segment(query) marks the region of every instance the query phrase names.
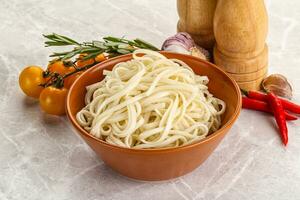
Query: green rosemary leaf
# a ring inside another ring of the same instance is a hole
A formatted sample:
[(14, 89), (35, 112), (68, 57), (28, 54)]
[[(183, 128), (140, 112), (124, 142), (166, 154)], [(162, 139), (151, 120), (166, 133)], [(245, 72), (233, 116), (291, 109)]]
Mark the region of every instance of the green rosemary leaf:
[(50, 40), (45, 42), (46, 47), (53, 46), (62, 46), (73, 45), (77, 45), (78, 47), (79, 43), (67, 37), (63, 36), (53, 33), (53, 34), (46, 35), (42, 35), (46, 38)]
[(105, 37), (104, 40), (107, 39), (105, 40), (109, 42), (107, 43), (113, 42), (117, 42), (115, 43), (121, 44), (119, 43), (126, 45), (134, 46), (137, 44), (133, 41), (132, 41), (122, 38), (109, 37)]
[(66, 52), (55, 52), (51, 55), (54, 55), (51, 57), (59, 56), (63, 56), (71, 52), (68, 52), (70, 51)]
[(67, 60), (73, 57), (81, 52), (81, 49), (76, 49), (78, 50), (74, 50), (70, 52), (64, 56), (63, 55), (62, 61)]
[(130, 47), (130, 45), (126, 44), (120, 44), (119, 43), (118, 48), (122, 49), (126, 49)]
[(110, 41), (106, 43), (105, 42), (105, 46), (112, 47), (116, 47), (120, 45), (121, 45), (125, 44), (121, 42), (114, 42)]
[(80, 49), (85, 50), (99, 50), (100, 48), (93, 46), (81, 46)]
[(61, 61), (62, 59), (62, 61), (67, 60), (75, 56), (77, 54), (75, 52), (71, 52), (62, 57)]
[[(108, 55), (109, 54), (110, 57), (112, 57), (120, 55), (120, 53), (116, 51), (118, 50), (114, 48), (111, 48), (105, 51)], [(112, 55), (114, 56), (111, 56)]]
[(101, 49), (106, 49), (109, 47), (105, 46), (105, 43), (100, 41), (93, 41), (92, 44), (94, 46)]
[(45, 41), (45, 43), (47, 47), (50, 46), (62, 46), (69, 45), (71, 44), (64, 42), (66, 41), (63, 41), (52, 34), (53, 35), (42, 35), (45, 37), (48, 39), (49, 39), (49, 41)]
[(103, 40), (109, 42), (109, 41), (112, 42), (122, 42), (122, 39), (114, 37), (109, 36), (107, 37), (103, 37)]
[(128, 44), (132, 46), (135, 46), (135, 42), (131, 41), (128, 41)]
[(93, 58), (94, 58), (98, 55), (104, 52), (105, 51), (99, 50), (97, 52), (91, 53), (81, 59), (83, 60), (87, 60)]
[(93, 43), (91, 42), (83, 42), (82, 44), (85, 46), (93, 46)]
[(51, 57), (61, 57), (66, 55), (67, 54), (58, 55), (54, 53), (48, 56)]
[(126, 49), (117, 49), (117, 52), (121, 54), (128, 54), (132, 52)]
[(141, 45), (145, 48), (157, 51), (160, 50), (158, 48), (147, 42), (140, 39), (135, 39), (134, 42), (135, 42), (140, 45)]
[(43, 34), (43, 38), (44, 37), (50, 40), (53, 40), (53, 34), (48, 34), (50, 35)]
[(53, 34), (55, 37), (56, 38), (60, 39), (65, 42), (70, 44), (74, 44), (79, 45), (79, 43), (72, 39), (68, 38), (68, 37), (53, 33)]
[(52, 54), (48, 56), (51, 57), (59, 57), (56, 59), (61, 60), (62, 56)]
[(51, 41), (46, 41), (45, 44), (46, 47), (55, 46), (68, 46), (73, 44), (68, 44), (59, 42)]
[(48, 35), (47, 38), (48, 39), (51, 41), (62, 42), (61, 39), (58, 38), (52, 35)]
[(102, 49), (96, 48), (86, 48), (84, 49), (83, 49), (79, 52), (82, 53), (90, 53), (97, 52)]

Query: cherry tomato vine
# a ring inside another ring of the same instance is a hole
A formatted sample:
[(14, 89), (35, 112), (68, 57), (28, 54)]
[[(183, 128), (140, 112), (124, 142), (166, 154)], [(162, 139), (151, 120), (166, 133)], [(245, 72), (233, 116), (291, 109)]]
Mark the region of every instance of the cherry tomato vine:
[(137, 49), (148, 49), (157, 51), (160, 50), (151, 44), (140, 39), (128, 40), (123, 38), (109, 37), (104, 37), (101, 41), (95, 40), (91, 42), (78, 42), (68, 37), (54, 33), (47, 35), (42, 35), (46, 38), (45, 47), (54, 47), (69, 46), (73, 47), (71, 50), (62, 52), (55, 52), (49, 56), (53, 59), (49, 63), (47, 69), (45, 70), (38, 66), (30, 66), (23, 69), (19, 76), (19, 85), (22, 90), (27, 96), (38, 99), (42, 110), (49, 114), (57, 115), (61, 115), (65, 114), (65, 100), (68, 90), (76, 79), (82, 74), (82, 72), (95, 65), (109, 58), (124, 54), (128, 54)]

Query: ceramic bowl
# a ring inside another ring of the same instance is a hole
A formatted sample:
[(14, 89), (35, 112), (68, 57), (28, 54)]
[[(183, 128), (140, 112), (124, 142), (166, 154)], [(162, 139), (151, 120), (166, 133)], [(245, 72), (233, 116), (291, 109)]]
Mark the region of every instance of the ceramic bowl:
[(235, 81), (229, 77), (226, 73), (213, 64), (192, 56), (167, 52), (162, 52), (166, 57), (179, 59), (185, 62), (193, 69), (196, 74), (209, 76), (209, 91), (215, 96), (225, 101), (227, 106), (226, 111), (222, 117), (222, 125), (220, 129), (199, 142), (185, 146), (173, 148), (157, 149), (146, 149), (142, 150), (125, 148), (112, 145), (105, 142), (91, 135), (78, 124), (75, 117), (77, 112), (84, 107), (84, 99), (86, 92), (86, 86), (90, 85), (103, 79), (102, 71), (105, 69), (110, 70), (118, 63), (132, 59), (132, 55), (126, 55), (107, 60), (85, 71), (73, 84), (68, 94), (66, 106), (66, 111), (70, 121), (79, 134), (84, 140), (106, 164), (116, 171), (125, 176), (136, 179), (152, 181), (155, 180), (164, 180), (174, 178), (189, 173), (201, 165), (205, 161), (218, 145), (235, 122), (241, 110), (241, 96), (239, 88)]

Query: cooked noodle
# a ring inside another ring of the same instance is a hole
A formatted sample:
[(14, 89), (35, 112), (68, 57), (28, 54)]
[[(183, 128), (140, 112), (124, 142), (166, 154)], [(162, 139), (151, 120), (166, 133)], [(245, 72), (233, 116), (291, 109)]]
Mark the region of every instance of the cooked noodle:
[(200, 76), (195, 74), (184, 62), (174, 59), (168, 59), (161, 54), (148, 50), (136, 50), (133, 54), (133, 60), (116, 64), (112, 71), (103, 70), (105, 77), (102, 81), (94, 84), (87, 87), (87, 92), (85, 98), (86, 106), (75, 115), (78, 123), (92, 135), (105, 141), (112, 144), (124, 147), (140, 149), (149, 148), (158, 148), (175, 147), (189, 144), (202, 139), (219, 128), (221, 124), (221, 116), (225, 110), (225, 102), (215, 97), (209, 93), (207, 86), (208, 80), (207, 76)]

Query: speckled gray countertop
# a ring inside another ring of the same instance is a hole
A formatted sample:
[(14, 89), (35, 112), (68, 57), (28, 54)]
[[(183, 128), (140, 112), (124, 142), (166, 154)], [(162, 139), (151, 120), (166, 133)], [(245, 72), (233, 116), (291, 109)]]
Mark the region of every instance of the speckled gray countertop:
[[(251, 111), (243, 111), (234, 127), (207, 161), (192, 173), (174, 180), (162, 182), (139, 182), (124, 178), (107, 167), (75, 133), (65, 117), (53, 117), (42, 113), (37, 103), (25, 97), (18, 87), (18, 74), (25, 65), (35, 64), (45, 66), (47, 62), (50, 50), (43, 47), (42, 33), (56, 32), (67, 35), (82, 41), (96, 39), (106, 35), (134, 37), (140, 37), (159, 46), (166, 37), (175, 33), (177, 20), (176, 0), (113, 0), (71, 0), (60, 1), (56, 0), (9, 0), (0, 0), (0, 200), (26, 199), (35, 200), (52, 200), (137, 199), (203, 199), (207, 200), (214, 199), (230, 200), (241, 199), (257, 199), (261, 200), (272, 199), (300, 199), (300, 122), (289, 123), (290, 141), (287, 149), (282, 146), (273, 118), (269, 116)], [(266, 2), (269, 11), (270, 25), (268, 42), (270, 49), (270, 72), (277, 72), (286, 75), (294, 86), (294, 100), (300, 102), (300, 1), (294, 0), (285, 1), (277, 0), (270, 0)]]

